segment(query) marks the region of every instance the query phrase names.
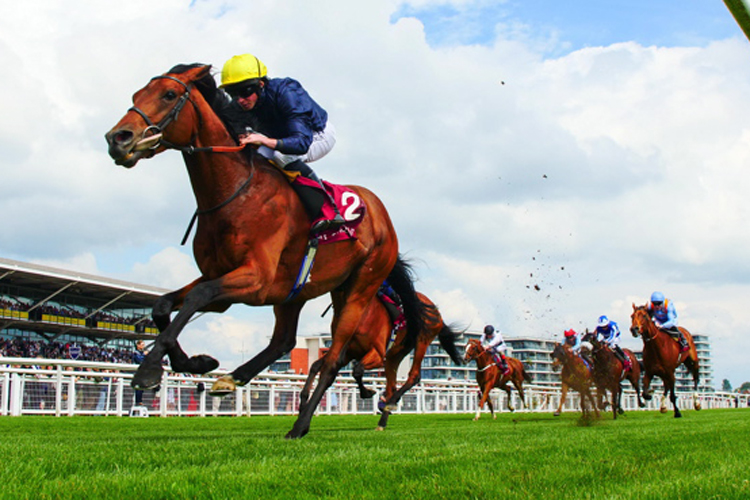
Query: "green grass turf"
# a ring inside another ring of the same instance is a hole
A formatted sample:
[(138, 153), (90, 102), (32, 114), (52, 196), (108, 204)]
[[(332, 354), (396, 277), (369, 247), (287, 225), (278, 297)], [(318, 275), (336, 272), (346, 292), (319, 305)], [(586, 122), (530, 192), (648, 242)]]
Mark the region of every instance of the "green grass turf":
[(386, 432), (374, 432), (377, 416), (316, 416), (309, 435), (293, 442), (283, 438), (295, 420), (291, 417), (214, 418), (0, 417), (0, 499), (122, 498), (127, 499), (308, 499), (329, 498), (352, 499), (595, 499), (750, 499), (750, 409), (719, 410), (685, 411), (682, 420), (654, 412), (631, 412), (613, 422), (610, 413), (595, 422), (582, 422), (577, 413), (567, 413), (557, 419), (550, 414), (501, 414), (495, 422), (486, 414), (476, 423), (469, 414), (393, 415)]

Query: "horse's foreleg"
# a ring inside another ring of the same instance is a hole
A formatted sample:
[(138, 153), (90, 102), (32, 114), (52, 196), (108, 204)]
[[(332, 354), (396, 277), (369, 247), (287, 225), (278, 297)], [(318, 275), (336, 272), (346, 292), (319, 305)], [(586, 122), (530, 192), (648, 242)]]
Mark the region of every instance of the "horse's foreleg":
[(382, 400), (379, 404), (382, 413), (378, 423), (377, 430), (381, 431), (385, 429), (390, 415), (397, 407), (401, 396), (396, 394), (397, 374), (398, 368), (403, 359), (409, 352), (400, 345), (394, 345), (386, 355), (385, 362), (385, 374), (386, 382), (385, 389)]
[(360, 394), (360, 398), (364, 399), (368, 399), (373, 397), (377, 392), (368, 388), (364, 384), (363, 378), (365, 373), (365, 369), (363, 363), (359, 362), (355, 362), (352, 371), (352, 375), (356, 382), (359, 389)]
[[(427, 350), (428, 344), (424, 343), (419, 343), (416, 348), (412, 364), (405, 383), (389, 397), (386, 407), (392, 410), (396, 407), (403, 396), (413, 387), (421, 381), (421, 364)], [(395, 368), (397, 369), (403, 359), (408, 353), (406, 350), (401, 350), (394, 360), (396, 363)]]
[(492, 403), (490, 399), (490, 393), (493, 386), (489, 381), (485, 381), (485, 387), (483, 387), (479, 394), (479, 399), (475, 417), (474, 420), (478, 420), (480, 417), (481, 411), (485, 403), (487, 403), (489, 407), (493, 419), (495, 419), (494, 410)]
[[(169, 347), (166, 353), (169, 358), (172, 370), (183, 373), (203, 374), (214, 370), (219, 367), (219, 362), (214, 358), (206, 354), (200, 354), (189, 357), (180, 346), (179, 342), (175, 339), (173, 345)], [(154, 305), (152, 314), (155, 324), (161, 333), (168, 328), (171, 323), (171, 313), (176, 310), (179, 309), (186, 293), (194, 287), (200, 280), (199, 280), (179, 290), (160, 297)], [(218, 308), (222, 310), (226, 308)]]
[(553, 415), (555, 416), (559, 416), (561, 415), (563, 406), (567, 395), (568, 389), (568, 385), (564, 382), (562, 382), (562, 386), (559, 406)]
[[(335, 317), (333, 322), (331, 347), (324, 357), (318, 383), (305, 407), (301, 408), (297, 418), (291, 430), (287, 433), (286, 438), (291, 439), (303, 437), (308, 432), (313, 414), (328, 387), (332, 384), (339, 370), (344, 364), (347, 346), (351, 340), (370, 300), (374, 297), (381, 280), (365, 286), (363, 291), (355, 296), (352, 294), (347, 297), (338, 293), (333, 294)], [(343, 307), (339, 309), (338, 304), (344, 301)]]
[(305, 302), (293, 302), (274, 306), (275, 324), (271, 340), (268, 346), (249, 361), (234, 370), (231, 374), (223, 376), (216, 381), (210, 391), (212, 395), (222, 396), (233, 392), (237, 385), (244, 385), (275, 361), (295, 347), (298, 322), (300, 312)]
[[(155, 315), (159, 325), (164, 328), (156, 339), (151, 349), (137, 370), (131, 382), (131, 386), (140, 390), (154, 388), (160, 384), (163, 371), (161, 361), (165, 354), (169, 353), (171, 361), (175, 364), (174, 368), (178, 371), (193, 371), (197, 373), (203, 373), (215, 369), (218, 365), (215, 359), (205, 355), (189, 359), (177, 342), (177, 338), (190, 319), (196, 312), (209, 305), (220, 293), (221, 289), (216, 282), (203, 282), (185, 288), (164, 297), (162, 301), (157, 301)], [(180, 295), (187, 290), (185, 294), (179, 311), (173, 321), (169, 322), (169, 315), (174, 304), (174, 298)]]
[(653, 375), (647, 372), (643, 375), (643, 385), (642, 396), (645, 401), (649, 401), (652, 399), (652, 395), (650, 386)]

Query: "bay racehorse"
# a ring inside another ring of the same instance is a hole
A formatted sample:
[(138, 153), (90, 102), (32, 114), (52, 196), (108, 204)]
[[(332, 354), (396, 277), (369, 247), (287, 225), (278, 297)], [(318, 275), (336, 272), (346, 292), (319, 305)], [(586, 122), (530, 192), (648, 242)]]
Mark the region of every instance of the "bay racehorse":
[(624, 412), (621, 406), (622, 386), (622, 381), (626, 379), (630, 382), (636, 392), (639, 407), (644, 408), (646, 404), (642, 401), (640, 387), (641, 366), (639, 361), (631, 350), (623, 348), (623, 352), (630, 361), (630, 368), (626, 371), (623, 363), (606, 343), (599, 340), (596, 334), (587, 331), (583, 339), (589, 341), (593, 347), (592, 352), (594, 364), (593, 376), (597, 391), (597, 398), (600, 403), (600, 409), (605, 409), (601, 403), (606, 399), (608, 390), (611, 395), (611, 401), (613, 413), (613, 419)]
[[(661, 408), (662, 412), (666, 411), (665, 397), (668, 393), (673, 406), (674, 417), (678, 418), (682, 416), (678, 406), (675, 391), (675, 371), (682, 363), (692, 376), (694, 384), (694, 390), (697, 390), (699, 379), (699, 360), (692, 336), (685, 328), (679, 327), (688, 344), (688, 351), (681, 352), (677, 340), (673, 339), (670, 334), (657, 327), (651, 318), (646, 306), (637, 306), (633, 303), (633, 312), (631, 316), (631, 332), (634, 337), (640, 336), (643, 341), (643, 365), (645, 373), (643, 379), (643, 398), (649, 401), (652, 397), (650, 385), (653, 377), (658, 376), (663, 381), (664, 389)], [(700, 406), (697, 394), (693, 393), (694, 409), (699, 410)]]
[(523, 386), (524, 381), (531, 383), (531, 377), (520, 360), (506, 356), (509, 369), (509, 373), (505, 376), (496, 363), (492, 353), (484, 348), (478, 339), (470, 339), (465, 348), (464, 361), (469, 362), (475, 360), (477, 364), (476, 379), (480, 389), (479, 394), (479, 401), (474, 419), (475, 421), (479, 419), (482, 408), (486, 402), (494, 420), (496, 417), (490, 397), (492, 388), (499, 388), (507, 394), (507, 407), (512, 413), (515, 409), (511, 404), (511, 390), (507, 383), (511, 382), (518, 392), (524, 408), (526, 407)]
[[(381, 414), (377, 429), (385, 430), (389, 416), (397, 407), (403, 395), (421, 381), (421, 363), (432, 341), (437, 337), (441, 346), (457, 365), (462, 365), (462, 360), (455, 343), (458, 332), (444, 322), (436, 305), (425, 295), (417, 292), (416, 296), (421, 303), (424, 310), (424, 322), (416, 340), (416, 345), (408, 338), (406, 323), (400, 323), (394, 333), (392, 318), (382, 300), (377, 296), (372, 299), (347, 349), (345, 361), (354, 361), (353, 375), (358, 385), (361, 398), (366, 399), (374, 396), (375, 392), (364, 385), (363, 377), (366, 370), (374, 370), (384, 367), (386, 380), (385, 391), (380, 404)], [(397, 372), (402, 360), (414, 349), (414, 356), (406, 382), (397, 390)], [(305, 386), (299, 395), (302, 405), (307, 400), (310, 389), (324, 358), (322, 357), (312, 365)], [(403, 301), (409, 298), (401, 298), (403, 306)], [(395, 338), (390, 341), (395, 332)]]
[(592, 393), (593, 373), (592, 367), (580, 356), (575, 354), (571, 349), (569, 345), (557, 343), (552, 354), (553, 362), (553, 366), (561, 367), (561, 377), (562, 389), (560, 403), (554, 415), (558, 417), (561, 413), (569, 388), (572, 388), (580, 394), (580, 404), (583, 417), (589, 417), (589, 403), (598, 419), (599, 414), (597, 405)]
[[(152, 315), (160, 331), (155, 343), (133, 377), (132, 385), (139, 390), (160, 385), (163, 371), (161, 361), (166, 354), (174, 371), (205, 374), (219, 366), (217, 360), (207, 355), (188, 357), (178, 342), (178, 336), (193, 315), (200, 311), (222, 312), (237, 303), (253, 306), (273, 305), (275, 324), (269, 345), (257, 355), (214, 384), (213, 393), (227, 393), (246, 383), (294, 346), (300, 311), (308, 300), (330, 292), (333, 305), (332, 344), (324, 360), (318, 385), (286, 438), (298, 438), (308, 433), (311, 417), (345, 357), (345, 351), (368, 304), (399, 259), (397, 235), (384, 205), (370, 190), (354, 185), (349, 202), (364, 204), (365, 213), (354, 238), (319, 246), (313, 274), (296, 295), (291, 294), (308, 246), (310, 223), (301, 203), (283, 174), (254, 150), (244, 151), (212, 106), (220, 96), (208, 64), (178, 65), (165, 74), (153, 78), (133, 95), (133, 106), (106, 135), (110, 154), (116, 164), (129, 168), (170, 148), (182, 153), (197, 205), (197, 226), (192, 249), (201, 276), (191, 283), (156, 300)], [(418, 311), (411, 311), (415, 318), (408, 328), (416, 335), (421, 323)], [(407, 295), (410, 290), (396, 290)]]

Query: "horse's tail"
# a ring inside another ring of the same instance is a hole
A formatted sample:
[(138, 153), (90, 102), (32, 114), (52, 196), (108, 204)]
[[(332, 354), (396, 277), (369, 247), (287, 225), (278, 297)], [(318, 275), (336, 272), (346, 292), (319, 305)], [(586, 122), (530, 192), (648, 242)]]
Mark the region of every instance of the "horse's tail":
[(455, 364), (460, 366), (463, 365), (463, 359), (461, 353), (460, 353), (456, 344), (457, 337), (464, 332), (457, 331), (453, 328), (457, 328), (453, 325), (447, 325), (442, 322), (442, 328), (438, 334), (438, 338), (441, 346)]
[(525, 365), (521, 362), (521, 367), (523, 375), (524, 380), (528, 383), (532, 383), (533, 380), (531, 374), (527, 372)]
[(407, 333), (404, 341), (404, 345), (407, 349), (411, 349), (415, 347), (420, 333), (425, 327), (427, 308), (418, 296), (414, 286), (415, 276), (410, 264), (405, 261), (401, 255), (399, 255), (395, 264), (387, 279), (388, 283), (399, 296), (404, 313), (407, 329)]

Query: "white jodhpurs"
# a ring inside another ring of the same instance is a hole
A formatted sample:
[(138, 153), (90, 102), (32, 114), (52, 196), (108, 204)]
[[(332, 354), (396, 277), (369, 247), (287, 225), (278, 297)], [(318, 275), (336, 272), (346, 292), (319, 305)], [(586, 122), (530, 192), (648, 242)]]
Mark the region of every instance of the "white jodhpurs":
[(323, 157), (328, 154), (336, 143), (336, 137), (335, 128), (328, 122), (324, 130), (314, 133), (312, 142), (307, 152), (302, 155), (290, 155), (281, 153), (277, 151), (273, 151), (273, 161), (281, 168), (288, 164), (298, 160), (308, 163), (313, 162)]

